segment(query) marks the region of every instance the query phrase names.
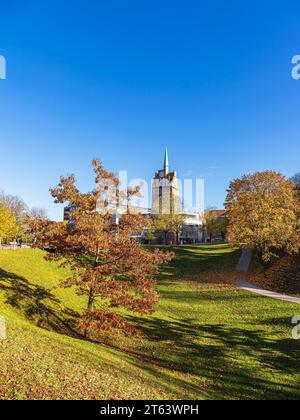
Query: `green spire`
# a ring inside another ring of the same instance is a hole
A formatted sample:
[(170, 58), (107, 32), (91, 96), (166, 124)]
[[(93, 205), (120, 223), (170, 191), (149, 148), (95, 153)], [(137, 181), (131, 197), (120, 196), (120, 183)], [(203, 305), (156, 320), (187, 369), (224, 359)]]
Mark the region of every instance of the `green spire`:
[(164, 168), (165, 174), (166, 176), (169, 172), (169, 161), (168, 154), (168, 150), (166, 147), (164, 162)]

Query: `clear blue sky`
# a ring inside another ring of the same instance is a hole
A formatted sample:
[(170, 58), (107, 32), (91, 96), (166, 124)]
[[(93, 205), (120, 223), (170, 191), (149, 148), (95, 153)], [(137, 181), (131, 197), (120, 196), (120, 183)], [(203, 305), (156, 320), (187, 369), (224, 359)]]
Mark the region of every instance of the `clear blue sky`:
[(280, 171), (289, 176), (300, 170), (300, 81), (295, 81), (290, 77), (292, 56), (300, 53), (300, 1), (258, 1), (144, 0), (74, 1), (43, 0), (1, 2), (0, 29), (0, 54), (7, 58), (7, 81), (0, 81), (0, 144), (0, 189), (21, 196), (31, 206), (45, 206), (52, 217), (61, 218), (61, 209), (54, 206), (47, 189), (56, 184), (60, 175), (75, 172), (83, 189), (93, 188), (89, 163), (92, 158), (100, 157), (108, 168), (117, 171), (127, 168), (130, 177), (150, 178), (162, 164), (164, 148), (168, 144), (171, 164), (181, 175), (204, 176), (206, 183), (206, 205), (222, 206), (229, 180), (250, 171), (269, 169)]

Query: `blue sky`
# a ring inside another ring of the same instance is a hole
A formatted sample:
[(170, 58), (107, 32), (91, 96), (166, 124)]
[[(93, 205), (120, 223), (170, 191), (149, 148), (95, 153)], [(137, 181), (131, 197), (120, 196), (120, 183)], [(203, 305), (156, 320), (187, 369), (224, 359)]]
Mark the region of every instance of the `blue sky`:
[(92, 189), (91, 158), (100, 157), (108, 168), (116, 171), (126, 169), (130, 178), (144, 178), (150, 180), (155, 170), (162, 166), (164, 148), (168, 144), (171, 164), (181, 176), (204, 177), (206, 185), (206, 205), (222, 206), (226, 189), (231, 179), (251, 171), (272, 169), (290, 176), (299, 170), (300, 141), (300, 82), (291, 78), (291, 57), (300, 53), (300, 3), (295, 1), (239, 1), (163, 0), (57, 1), (1, 1), (0, 21), (0, 53), (7, 59), (7, 81), (0, 80), (0, 189), (21, 196), (29, 205), (46, 207), (53, 218), (61, 218), (61, 209), (53, 204), (47, 189), (56, 184), (60, 175), (76, 172), (81, 189)]

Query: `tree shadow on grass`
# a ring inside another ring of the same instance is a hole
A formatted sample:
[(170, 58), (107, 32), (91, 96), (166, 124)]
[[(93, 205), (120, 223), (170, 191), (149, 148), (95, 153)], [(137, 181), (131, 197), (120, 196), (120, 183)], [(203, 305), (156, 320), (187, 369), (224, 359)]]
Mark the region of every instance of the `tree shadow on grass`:
[[(157, 277), (158, 283), (163, 284), (167, 281), (173, 282), (177, 279), (187, 279), (192, 276), (208, 271), (215, 271), (219, 270), (226, 271), (234, 271), (240, 256), (240, 250), (222, 254), (218, 253), (218, 250), (206, 252), (207, 253), (193, 252), (193, 249), (177, 248), (177, 257), (169, 264), (161, 267), (161, 272)], [(173, 251), (171, 247), (169, 251)]]
[[(136, 357), (153, 364), (151, 370), (155, 369), (159, 376), (160, 369), (164, 368), (180, 373), (192, 375), (210, 388), (211, 398), (227, 398), (250, 399), (285, 399), (298, 400), (300, 396), (300, 390), (298, 385), (300, 378), (300, 363), (298, 359), (300, 344), (290, 339), (277, 339), (269, 335), (262, 329), (252, 329), (251, 324), (237, 327), (225, 325), (202, 325), (194, 319), (174, 319), (170, 321), (164, 321), (154, 318), (143, 320), (141, 327), (148, 339), (155, 342), (159, 351), (155, 353), (155, 357), (133, 352)], [(201, 385), (199, 385), (199, 393), (201, 393)], [(143, 367), (142, 363), (138, 366)]]
[(0, 269), (0, 289), (5, 293), (6, 299), (6, 303), (23, 313), (26, 318), (36, 323), (39, 327), (76, 338), (80, 337), (76, 330), (76, 321), (80, 314), (68, 308), (63, 308), (59, 299), (52, 294), (50, 290), (40, 286), (32, 284), (25, 278), (9, 272)]

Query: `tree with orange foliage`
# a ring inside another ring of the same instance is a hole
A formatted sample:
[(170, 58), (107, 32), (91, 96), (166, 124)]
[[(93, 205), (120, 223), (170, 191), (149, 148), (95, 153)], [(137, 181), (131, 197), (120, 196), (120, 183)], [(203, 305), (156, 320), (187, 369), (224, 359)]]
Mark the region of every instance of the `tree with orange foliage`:
[(52, 222), (45, 220), (35, 220), (34, 227), (37, 247), (47, 248), (53, 251), (46, 256), (48, 260), (60, 261), (62, 265), (70, 267), (73, 275), (62, 283), (62, 287), (76, 287), (78, 294), (87, 296), (87, 307), (80, 321), (80, 330), (86, 337), (98, 332), (104, 332), (114, 329), (127, 334), (132, 334), (136, 331), (118, 312), (118, 307), (141, 314), (150, 314), (154, 312), (159, 296), (155, 289), (155, 276), (158, 272), (158, 265), (169, 262), (174, 256), (170, 253), (163, 253), (158, 250), (150, 252), (145, 249), (136, 241), (132, 239), (136, 233), (144, 230), (147, 226), (148, 221), (140, 215), (132, 215), (126, 211), (128, 202), (131, 196), (140, 193), (138, 188), (127, 191), (121, 191), (120, 182), (114, 174), (107, 172), (99, 161), (95, 159), (93, 166), (96, 177), (96, 187), (92, 192), (82, 193), (77, 189), (75, 176), (61, 177), (59, 185), (50, 191), (56, 203), (71, 203), (73, 209), (70, 214), (70, 222)]
[(227, 215), (229, 219), (228, 234), (228, 239), (231, 245), (236, 246), (243, 244), (249, 248), (254, 249), (264, 262), (268, 263), (273, 257), (277, 257), (281, 253), (297, 253), (300, 246), (297, 215), (299, 211), (299, 201), (296, 196), (294, 184), (279, 173), (269, 171), (246, 175), (231, 182), (226, 201), (226, 205)]

